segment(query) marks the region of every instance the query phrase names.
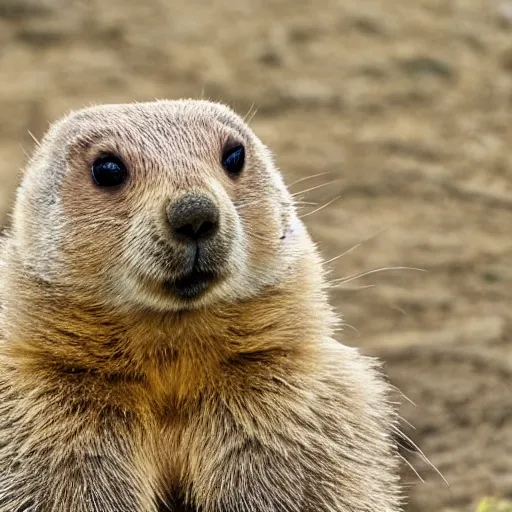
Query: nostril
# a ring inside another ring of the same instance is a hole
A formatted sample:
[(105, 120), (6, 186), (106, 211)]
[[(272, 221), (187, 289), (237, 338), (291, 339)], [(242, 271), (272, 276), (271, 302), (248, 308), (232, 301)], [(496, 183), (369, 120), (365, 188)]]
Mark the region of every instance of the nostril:
[(185, 225), (178, 227), (174, 229), (176, 233), (177, 234), (184, 237), (189, 238), (195, 238), (196, 234), (196, 232), (192, 224), (185, 224)]
[(219, 220), (219, 213), (218, 208), (214, 202), (206, 196), (190, 195), (187, 194), (169, 206), (167, 213), (168, 222), (175, 236), (183, 241), (192, 241), (196, 242), (203, 238), (214, 235), (218, 228)]
[(215, 225), (214, 223), (209, 221), (204, 221), (199, 227), (196, 232), (197, 237), (198, 236), (205, 236), (212, 233), (215, 229)]
[(215, 231), (216, 227), (216, 223), (208, 221), (203, 221), (205, 222), (195, 224), (189, 223), (174, 228), (175, 233), (179, 236), (194, 240), (207, 236)]

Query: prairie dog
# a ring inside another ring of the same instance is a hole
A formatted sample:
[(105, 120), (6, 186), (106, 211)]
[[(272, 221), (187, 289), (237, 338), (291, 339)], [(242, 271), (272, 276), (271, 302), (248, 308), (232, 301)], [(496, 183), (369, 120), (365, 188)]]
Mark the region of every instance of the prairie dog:
[(392, 437), (397, 415), (388, 400), (388, 387), (374, 362), (332, 338), (338, 319), (328, 302), (321, 259), (301, 220), (269, 151), (238, 115), (224, 105), (204, 101), (181, 100), (93, 107), (74, 112), (52, 126), (29, 163), (17, 194), (11, 230), (3, 241), (0, 264), (0, 512), (148, 512), (185, 510), (200, 512), (399, 512), (398, 454)]

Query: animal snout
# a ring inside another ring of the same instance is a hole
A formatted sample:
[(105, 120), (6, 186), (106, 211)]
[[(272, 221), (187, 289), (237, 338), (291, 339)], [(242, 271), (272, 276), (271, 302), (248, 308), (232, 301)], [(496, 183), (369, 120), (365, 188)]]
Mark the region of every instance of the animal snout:
[(195, 194), (188, 194), (178, 199), (170, 204), (167, 209), (167, 219), (174, 237), (182, 242), (191, 243), (196, 243), (203, 239), (214, 236), (218, 230), (219, 224), (219, 209), (213, 200), (207, 196)]

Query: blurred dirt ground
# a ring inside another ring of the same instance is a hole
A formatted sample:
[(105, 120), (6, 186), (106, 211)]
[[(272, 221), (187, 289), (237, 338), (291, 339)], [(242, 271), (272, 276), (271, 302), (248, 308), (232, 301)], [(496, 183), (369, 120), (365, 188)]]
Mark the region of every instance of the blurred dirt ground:
[(472, 510), (482, 496), (512, 497), (512, 155), (512, 3), (483, 0), (286, 0), (264, 1), (94, 0), (82, 3), (69, 0), (0, 0), (0, 217), (5, 223), (18, 173), (34, 144), (27, 130), (40, 138), (50, 122), (71, 109), (91, 103), (201, 96), (226, 101), (244, 115), (254, 105), (253, 129), (272, 149), (289, 183), (319, 173), (327, 173), (292, 186), (294, 192), (326, 184), (303, 195), (306, 201), (318, 203), (304, 208), (305, 215), (339, 195), (338, 201), (304, 218), (327, 259), (364, 243), (333, 262), (333, 279), (387, 266), (419, 267), (429, 272), (407, 270), (385, 271), (357, 279), (332, 294), (347, 323), (345, 342), (382, 357), (391, 380), (416, 406), (404, 401), (403, 416), (417, 427), (404, 429), (445, 476), (450, 488), (414, 454), (407, 455), (426, 482), (422, 485), (410, 470), (403, 477), (410, 485), (410, 511)]

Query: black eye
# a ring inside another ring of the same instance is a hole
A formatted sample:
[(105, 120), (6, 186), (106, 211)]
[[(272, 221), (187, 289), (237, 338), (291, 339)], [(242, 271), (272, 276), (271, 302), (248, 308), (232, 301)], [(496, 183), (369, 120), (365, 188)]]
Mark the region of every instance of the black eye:
[(104, 155), (93, 162), (91, 170), (93, 178), (96, 184), (101, 187), (111, 187), (118, 186), (124, 182), (127, 172), (126, 168), (122, 161), (117, 157), (113, 155)]
[(243, 145), (237, 144), (238, 145), (227, 147), (224, 151), (222, 158), (222, 166), (229, 174), (234, 175), (238, 175), (242, 170), (244, 165), (245, 159), (245, 150)]

